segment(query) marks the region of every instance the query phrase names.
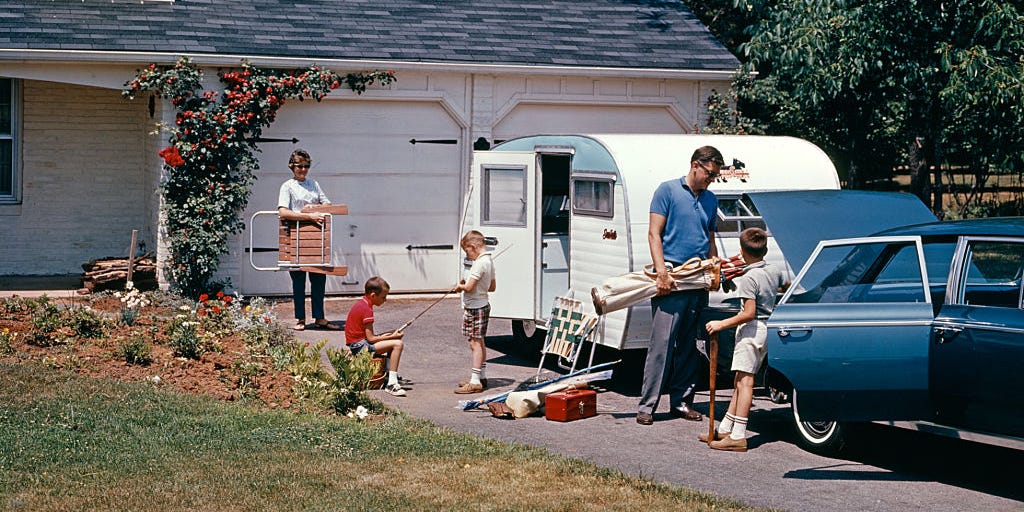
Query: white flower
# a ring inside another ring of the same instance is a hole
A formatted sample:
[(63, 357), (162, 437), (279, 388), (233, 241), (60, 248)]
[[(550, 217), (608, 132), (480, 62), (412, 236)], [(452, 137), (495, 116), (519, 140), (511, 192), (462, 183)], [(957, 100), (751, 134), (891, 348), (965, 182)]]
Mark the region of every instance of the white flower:
[(134, 286), (132, 281), (127, 281), (126, 284), (126, 290), (132, 290)]
[(361, 405), (356, 408), (355, 414), (359, 417), (360, 420), (365, 419), (368, 415), (368, 410), (363, 406)]

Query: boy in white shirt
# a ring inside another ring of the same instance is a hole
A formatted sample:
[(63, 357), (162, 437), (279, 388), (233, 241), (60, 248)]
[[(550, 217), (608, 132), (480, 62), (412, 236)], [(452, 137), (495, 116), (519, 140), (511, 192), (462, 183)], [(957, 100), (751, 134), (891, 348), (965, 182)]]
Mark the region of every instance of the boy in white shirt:
[(455, 286), (454, 291), (461, 291), (464, 310), (463, 323), (463, 334), (467, 336), (472, 353), (471, 368), (471, 376), (469, 380), (460, 382), (453, 393), (460, 394), (480, 393), (487, 387), (485, 374), (486, 348), (484, 340), (488, 324), (490, 308), (488, 292), (493, 292), (496, 288), (495, 273), (491, 254), (486, 252), (485, 240), (482, 233), (472, 229), (461, 238), (460, 245), (466, 255), (473, 263), (465, 279)]

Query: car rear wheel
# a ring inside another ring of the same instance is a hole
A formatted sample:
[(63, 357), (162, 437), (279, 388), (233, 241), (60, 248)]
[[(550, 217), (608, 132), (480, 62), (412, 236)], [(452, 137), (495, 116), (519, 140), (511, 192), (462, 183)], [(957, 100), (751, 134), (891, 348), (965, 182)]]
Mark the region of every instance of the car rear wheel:
[(847, 443), (846, 437), (848, 428), (846, 424), (835, 421), (802, 421), (799, 412), (799, 403), (797, 390), (793, 389), (791, 398), (793, 418), (799, 444), (806, 450), (823, 455), (836, 455), (843, 451)]

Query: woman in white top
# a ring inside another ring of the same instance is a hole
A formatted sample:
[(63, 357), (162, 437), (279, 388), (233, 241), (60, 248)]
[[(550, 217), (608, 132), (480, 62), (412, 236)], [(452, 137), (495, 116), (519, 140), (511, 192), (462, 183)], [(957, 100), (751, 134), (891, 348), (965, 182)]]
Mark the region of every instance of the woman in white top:
[[(302, 209), (309, 204), (330, 204), (330, 202), (316, 181), (307, 178), (312, 159), (308, 152), (298, 148), (291, 155), (288, 164), (293, 173), (293, 177), (282, 184), (279, 194), (278, 209), (280, 219), (294, 221), (311, 221), (322, 225), (325, 214), (317, 212), (303, 213)], [(328, 321), (324, 313), (324, 303), (326, 274), (308, 273), (309, 278), (312, 313), (314, 320), (313, 328), (340, 330), (340, 327)], [(297, 270), (289, 272), (292, 282), (293, 301), (296, 321), (294, 330), (304, 330), (306, 325), (305, 306), (305, 288), (307, 272)]]

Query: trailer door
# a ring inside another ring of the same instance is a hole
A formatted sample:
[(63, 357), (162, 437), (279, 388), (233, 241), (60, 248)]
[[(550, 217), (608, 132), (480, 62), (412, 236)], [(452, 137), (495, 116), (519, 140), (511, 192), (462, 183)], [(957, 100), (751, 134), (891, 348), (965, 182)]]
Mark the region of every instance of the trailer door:
[(539, 258), (537, 249), (536, 154), (532, 152), (490, 151), (475, 153), (472, 183), (480, 190), (471, 192), (471, 216), (467, 225), (473, 225), (496, 244), (492, 250), (499, 256), (495, 259), (496, 291), (490, 295), (491, 315), (498, 318), (533, 319), (539, 292)]

